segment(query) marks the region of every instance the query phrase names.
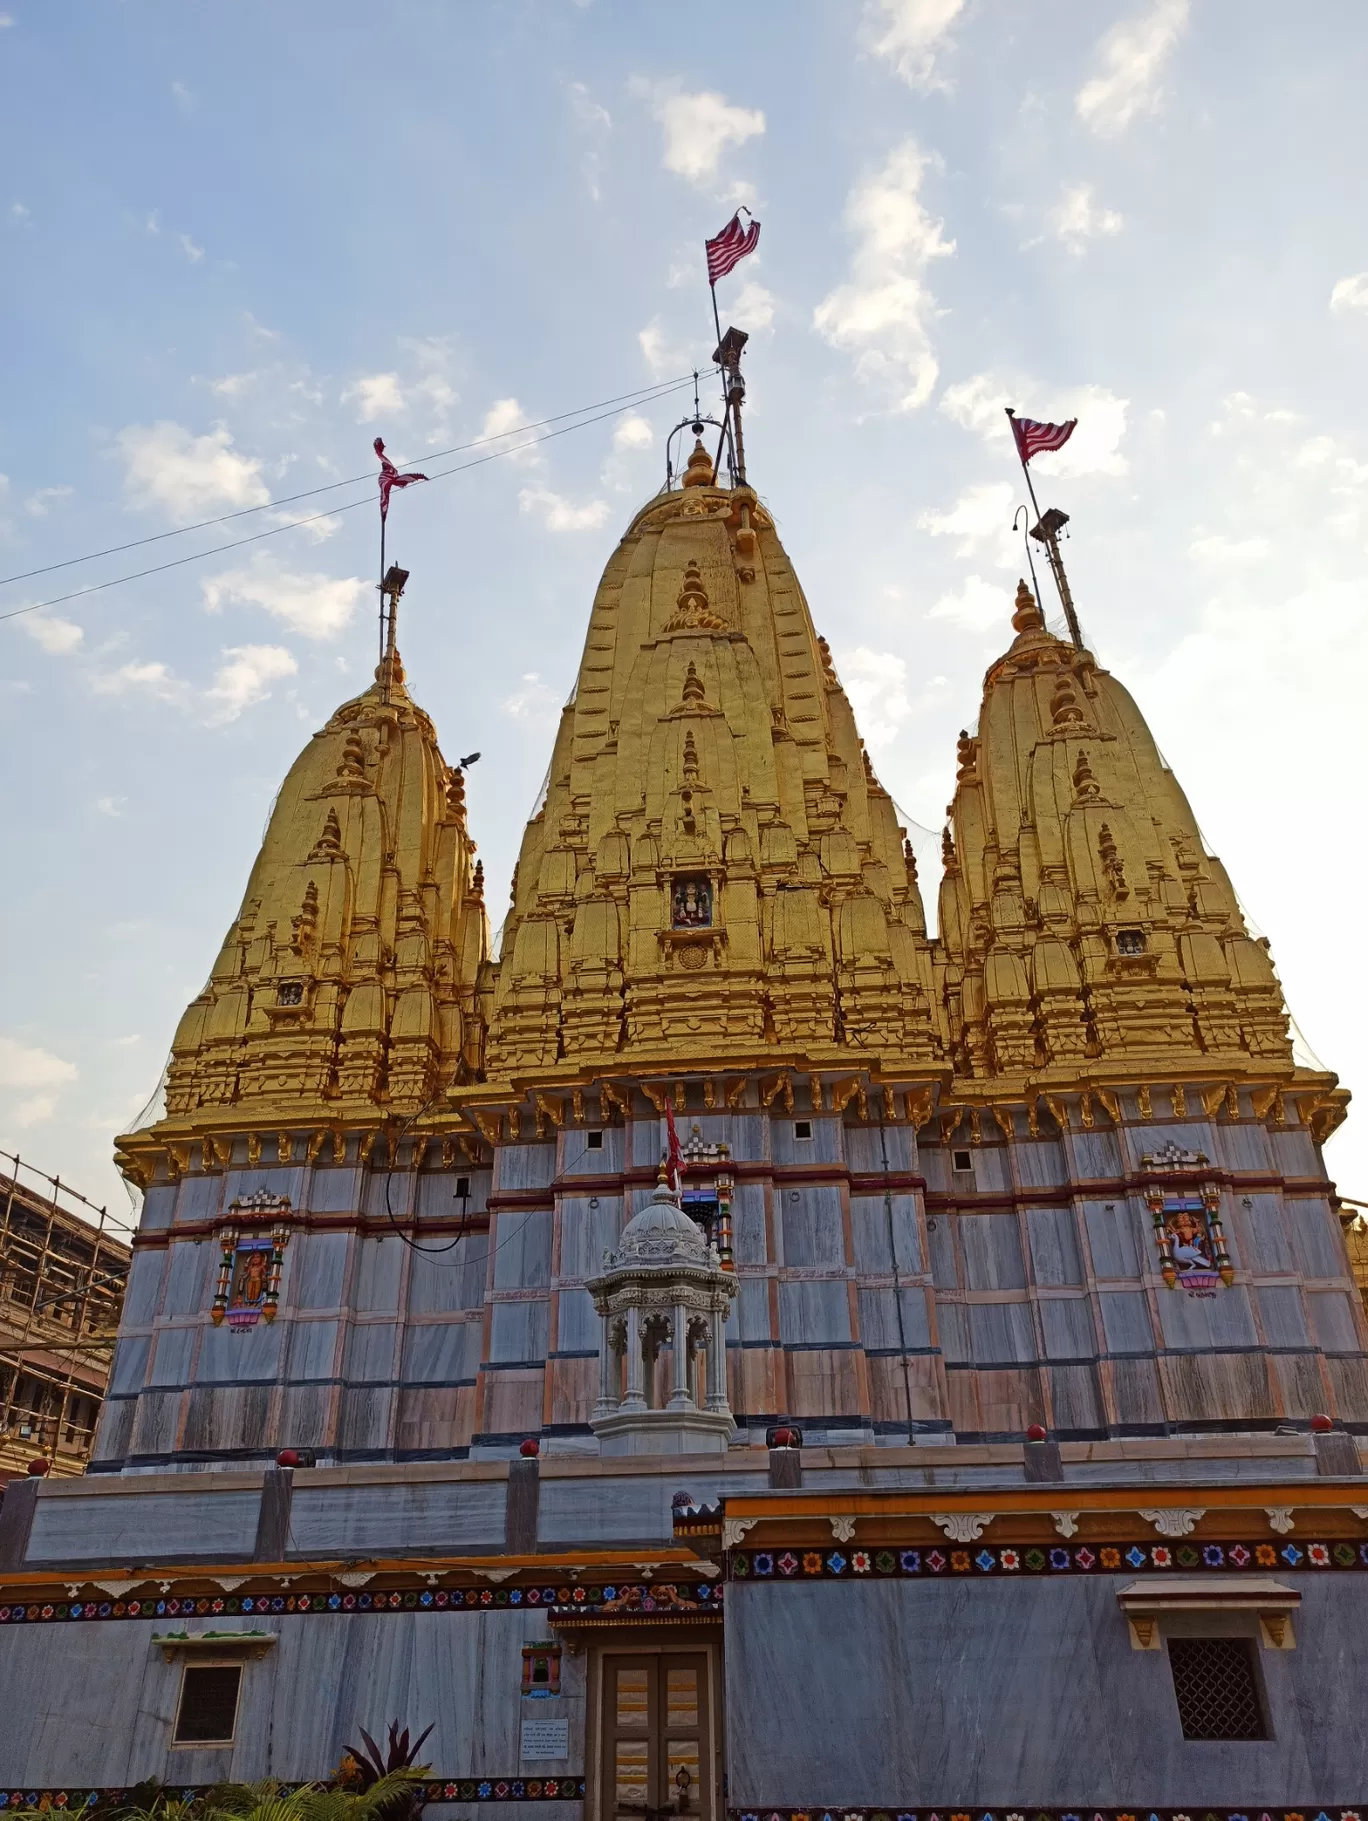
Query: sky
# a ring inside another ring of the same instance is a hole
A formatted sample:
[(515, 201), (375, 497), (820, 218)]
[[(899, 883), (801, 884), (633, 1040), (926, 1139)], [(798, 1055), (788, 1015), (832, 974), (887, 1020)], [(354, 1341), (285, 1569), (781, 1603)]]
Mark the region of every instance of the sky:
[[(837, 0), (761, 0), (727, 10), (600, 0), (291, 0), (293, 4), (0, 0), (0, 574), (0, 715), (6, 889), (0, 897), (0, 1145), (126, 1212), (109, 1144), (154, 1093), (175, 1027), (233, 920), (276, 788), (307, 736), (370, 678), (378, 552), (371, 439), (435, 477), (394, 497), (388, 554), (411, 570), (399, 634), (412, 692), (433, 716), (448, 760), (479, 749), (467, 793), (495, 920), (576, 669), (596, 580), (631, 514), (663, 481), (667, 433), (690, 408), (688, 392), (646, 394), (709, 360), (714, 340), (701, 243), (744, 204), (763, 223), (759, 250), (718, 287), (723, 317), (748, 330), (748, 474), (775, 517), (884, 781), (914, 824), (928, 900), (959, 728), (974, 723), (984, 666), (1005, 647), (1023, 545), (1010, 526), (1023, 494), (1001, 407), (1080, 424), (1068, 448), (1037, 462), (1040, 499), (1072, 515), (1065, 555), (1088, 641), (1133, 691), (1277, 965), (1309, 1059), (1368, 1085), (1361, 971), (1368, 523), (1368, 223), (1362, 198), (1368, 11), (1356, 0)], [(1368, 1199), (1368, 1114), (1352, 1117), (1326, 1151), (1343, 1193)]]

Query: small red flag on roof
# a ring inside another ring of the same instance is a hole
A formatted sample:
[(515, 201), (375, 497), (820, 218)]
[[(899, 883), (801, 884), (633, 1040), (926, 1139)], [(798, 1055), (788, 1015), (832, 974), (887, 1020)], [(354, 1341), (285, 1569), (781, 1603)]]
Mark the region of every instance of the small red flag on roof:
[(1077, 419), (1068, 420), (1062, 424), (1054, 424), (1016, 417), (1009, 408), (1008, 414), (1020, 459), (1025, 464), (1037, 454), (1059, 450), (1067, 442), (1076, 427)]
[(717, 236), (705, 241), (709, 280), (711, 287), (729, 273), (742, 258), (753, 252), (758, 242), (761, 224), (753, 218), (743, 227), (740, 220), (741, 213), (749, 214), (750, 210), (738, 210), (731, 220)]
[(394, 487), (404, 488), (414, 483), (428, 480), (427, 476), (417, 472), (401, 473), (386, 455), (383, 441), (378, 436), (374, 441), (374, 450), (381, 464), (379, 480), (381, 524), (387, 519), (390, 492)]

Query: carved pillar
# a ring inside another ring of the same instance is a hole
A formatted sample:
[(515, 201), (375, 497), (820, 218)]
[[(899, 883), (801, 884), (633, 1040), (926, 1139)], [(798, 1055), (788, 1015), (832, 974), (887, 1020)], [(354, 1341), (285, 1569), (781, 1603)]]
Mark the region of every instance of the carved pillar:
[(627, 1311), (626, 1367), (626, 1395), (622, 1402), (621, 1409), (644, 1410), (647, 1406), (643, 1388), (643, 1337), (639, 1309), (635, 1305)]
[(686, 1309), (682, 1302), (676, 1302), (673, 1309), (673, 1334), (672, 1345), (673, 1387), (667, 1408), (678, 1410), (691, 1408), (693, 1404), (689, 1386), (688, 1363), (688, 1319)]
[(605, 1312), (601, 1317), (600, 1366), (598, 1399), (593, 1413), (595, 1418), (609, 1415), (619, 1407), (619, 1368), (613, 1344), (612, 1318)]
[(707, 1352), (707, 1408), (709, 1412), (728, 1413), (725, 1338), (726, 1310), (718, 1305), (711, 1313), (711, 1337)]

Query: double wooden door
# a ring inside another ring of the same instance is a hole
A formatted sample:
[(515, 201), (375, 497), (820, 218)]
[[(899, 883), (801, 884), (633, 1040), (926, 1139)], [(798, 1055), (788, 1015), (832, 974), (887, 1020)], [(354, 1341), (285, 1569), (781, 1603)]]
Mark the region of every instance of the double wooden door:
[(606, 1653), (601, 1660), (602, 1746), (600, 1761), (601, 1821), (662, 1821), (673, 1815), (694, 1821), (715, 1821), (715, 1771), (713, 1747), (711, 1666), (709, 1651)]

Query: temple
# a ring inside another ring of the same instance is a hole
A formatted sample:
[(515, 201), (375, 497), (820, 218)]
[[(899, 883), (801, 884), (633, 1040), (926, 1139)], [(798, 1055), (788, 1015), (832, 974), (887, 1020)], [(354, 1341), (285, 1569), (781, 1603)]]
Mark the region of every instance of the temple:
[(764, 500), (736, 471), (724, 485), (700, 439), (680, 476), (635, 514), (604, 569), (542, 800), (524, 834), (499, 954), (492, 954), (461, 769), (447, 765), (391, 642), (370, 689), (338, 709), (292, 767), (211, 976), (176, 1030), (162, 1113), (117, 1146), (144, 1199), (110, 1393), (84, 1478), (11, 1480), (0, 1513), (1, 1785), (73, 1807), (139, 1783), (328, 1779), (363, 1728), (426, 1727), (427, 1799), (441, 1814), (764, 1821), (975, 1814), (1304, 1811), (1368, 1801), (1368, 1764), (1351, 1665), (1368, 1616), (1368, 1496), (1355, 1437), (1368, 1434), (1368, 1335), (1321, 1150), (1349, 1098), (1333, 1076), (1296, 1061), (1278, 977), (1132, 698), (1086, 649), (1054, 636), (1024, 582), (959, 755), (933, 936), (908, 841)]

